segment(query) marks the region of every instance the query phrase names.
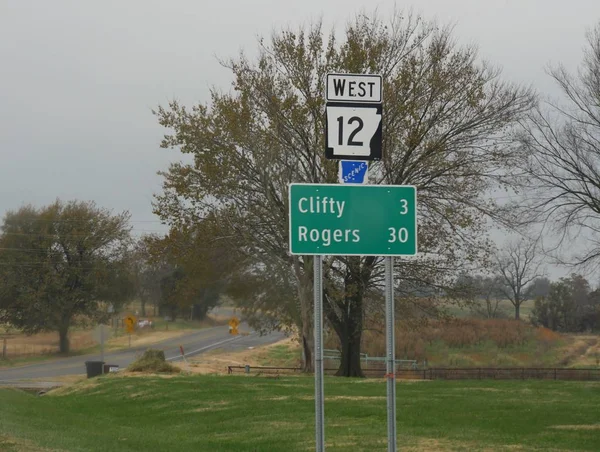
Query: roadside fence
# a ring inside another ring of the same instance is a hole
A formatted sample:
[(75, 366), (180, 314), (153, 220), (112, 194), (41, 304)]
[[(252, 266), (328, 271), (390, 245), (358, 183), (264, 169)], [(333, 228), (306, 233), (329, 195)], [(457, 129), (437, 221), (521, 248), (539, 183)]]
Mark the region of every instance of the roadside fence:
[[(573, 368), (440, 368), (408, 369), (396, 368), (396, 379), (417, 380), (524, 380), (532, 379), (574, 381), (600, 381), (600, 368), (581, 369)], [(269, 376), (301, 374), (303, 370), (299, 367), (285, 367), (245, 366), (228, 366), (228, 374), (247, 374), (256, 376), (263, 375)], [(371, 368), (361, 369), (367, 378), (383, 378), (385, 374), (385, 368)], [(324, 368), (325, 373), (331, 375), (337, 372), (338, 368)]]

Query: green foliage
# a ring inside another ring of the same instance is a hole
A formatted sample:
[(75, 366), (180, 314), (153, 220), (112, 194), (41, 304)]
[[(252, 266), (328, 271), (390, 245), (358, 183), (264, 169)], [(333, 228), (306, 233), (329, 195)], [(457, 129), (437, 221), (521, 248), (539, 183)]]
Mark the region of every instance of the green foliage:
[[(383, 74), (385, 109), (383, 120), (383, 160), (370, 166), (370, 179), (375, 183), (416, 185), (419, 195), (419, 244), (421, 256), (408, 262), (398, 260), (399, 273), (407, 280), (438, 286), (447, 285), (457, 271), (483, 258), (488, 248), (486, 216), (506, 220), (510, 216), (500, 211), (489, 195), (501, 175), (510, 170), (517, 153), (506, 141), (505, 132), (515, 126), (536, 101), (530, 90), (500, 81), (499, 72), (479, 62), (475, 48), (456, 45), (449, 28), (441, 29), (419, 17), (393, 13), (388, 21), (361, 15), (348, 24), (341, 40), (324, 34), (320, 22), (297, 31), (285, 30), (274, 34), (270, 41), (261, 40), (255, 61), (242, 56), (223, 63), (234, 75), (233, 89), (225, 93), (213, 90), (210, 103), (187, 108), (174, 101), (155, 112), (161, 125), (169, 130), (161, 146), (176, 149), (193, 157), (193, 164), (176, 163), (164, 171), (163, 193), (156, 198), (155, 212), (178, 232), (212, 215), (214, 239), (237, 261), (236, 280), (270, 281), (286, 290), (279, 300), (266, 284), (260, 284), (247, 296), (238, 296), (238, 302), (254, 313), (277, 312), (279, 321), (270, 323), (274, 327), (293, 323), (301, 332), (307, 362), (310, 358), (312, 338), (312, 259), (288, 255), (287, 189), (290, 182), (336, 182), (338, 163), (324, 159), (324, 82), (327, 72), (366, 72)], [(371, 258), (328, 258), (325, 265), (326, 283), (325, 311), (327, 319), (346, 344), (360, 344), (365, 295), (380, 284), (381, 259)], [(347, 346), (343, 354), (356, 354), (356, 347)]]
[(27, 333), (34, 333), (42, 331), (59, 331), (61, 352), (68, 352), (68, 330), (72, 326), (106, 319), (106, 302), (119, 306), (132, 294), (130, 274), (125, 256), (129, 240), (128, 214), (112, 215), (109, 211), (96, 207), (94, 203), (73, 201), (66, 203), (58, 201), (51, 205), (39, 209), (29, 206), (7, 213), (0, 234), (0, 323), (7, 322)]
[(588, 281), (580, 275), (573, 274), (568, 278), (562, 278), (557, 282), (551, 283), (548, 296), (535, 299), (535, 305), (531, 315), (532, 322), (537, 325), (541, 325), (556, 331), (575, 332), (580, 332), (600, 329), (600, 291), (591, 292)]
[(144, 238), (147, 251), (146, 264), (147, 269), (141, 288), (156, 293), (161, 313), (168, 313), (173, 319), (178, 315), (189, 316), (192, 307), (194, 320), (203, 320), (209, 310), (218, 304), (226, 286), (227, 279), (230, 275), (231, 256), (217, 245), (211, 246), (210, 242), (214, 239), (210, 223), (207, 219), (199, 222), (192, 227), (177, 229), (173, 228), (165, 238), (149, 237)]
[[(255, 451), (288, 452), (314, 449), (314, 382), (312, 378), (286, 377), (275, 380), (257, 377), (178, 376), (174, 378), (101, 378), (86, 388), (86, 383), (40, 397), (12, 390), (0, 390), (0, 449), (10, 442), (22, 445), (15, 450), (42, 449), (85, 452), (110, 450), (145, 451)], [(600, 382), (508, 381), (437, 381), (418, 383), (403, 383), (398, 384), (397, 415), (398, 447), (410, 450), (460, 450), (595, 451), (600, 450), (600, 436), (597, 431)], [(327, 451), (338, 452), (356, 451), (372, 452), (386, 449), (386, 382), (382, 379), (362, 380), (325, 377), (325, 434)]]

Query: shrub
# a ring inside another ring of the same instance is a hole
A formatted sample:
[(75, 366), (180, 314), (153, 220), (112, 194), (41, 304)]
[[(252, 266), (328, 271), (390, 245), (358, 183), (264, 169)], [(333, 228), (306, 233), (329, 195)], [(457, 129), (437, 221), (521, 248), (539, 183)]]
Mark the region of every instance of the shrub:
[(179, 373), (180, 369), (177, 367), (172, 365), (166, 361), (164, 353), (162, 350), (157, 350), (149, 349), (139, 358), (132, 363), (128, 368), (129, 371), (134, 372), (166, 373)]

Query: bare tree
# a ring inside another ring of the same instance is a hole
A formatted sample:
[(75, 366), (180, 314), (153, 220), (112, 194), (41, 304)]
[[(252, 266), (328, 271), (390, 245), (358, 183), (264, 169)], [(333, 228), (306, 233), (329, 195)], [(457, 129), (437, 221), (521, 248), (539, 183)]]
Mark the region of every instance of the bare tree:
[(539, 109), (530, 116), (520, 137), (525, 162), (523, 184), (527, 190), (528, 200), (524, 211), (532, 215), (527, 219), (551, 224), (562, 238), (561, 243), (572, 247), (571, 236), (577, 236), (588, 240), (584, 251), (563, 259), (563, 263), (596, 265), (600, 263), (600, 23), (586, 35), (588, 44), (583, 63), (576, 75), (571, 74), (562, 66), (551, 68), (549, 72), (564, 94), (565, 102), (548, 102), (545, 109)]
[(511, 302), (515, 309), (515, 319), (520, 319), (520, 308), (523, 302), (527, 301), (530, 297), (530, 290), (534, 281), (541, 276), (540, 271), (541, 261), (537, 255), (538, 245), (537, 241), (522, 238), (518, 241), (509, 243), (504, 249), (498, 251), (495, 256), (496, 271), (501, 281), (500, 290), (505, 297)]
[(487, 318), (497, 318), (499, 315), (499, 308), (500, 302), (504, 296), (502, 291), (503, 283), (503, 278), (500, 276), (489, 276), (477, 275), (471, 278), (471, 282), (473, 290), (474, 300), (472, 310), (474, 314)]

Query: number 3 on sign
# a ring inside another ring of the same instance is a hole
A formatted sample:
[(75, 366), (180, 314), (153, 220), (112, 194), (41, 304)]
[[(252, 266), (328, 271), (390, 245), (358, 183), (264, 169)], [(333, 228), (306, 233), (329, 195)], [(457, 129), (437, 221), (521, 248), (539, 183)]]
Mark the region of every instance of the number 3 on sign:
[(408, 240), (408, 235), (409, 237), (408, 230), (405, 228), (401, 228), (397, 230), (394, 228), (388, 228), (388, 229), (390, 233), (390, 237), (388, 240), (389, 243), (393, 243), (397, 241), (401, 243), (406, 243)]
[(400, 214), (403, 215), (404, 215), (408, 213), (408, 201), (405, 199), (400, 199), (402, 211), (401, 209)]

